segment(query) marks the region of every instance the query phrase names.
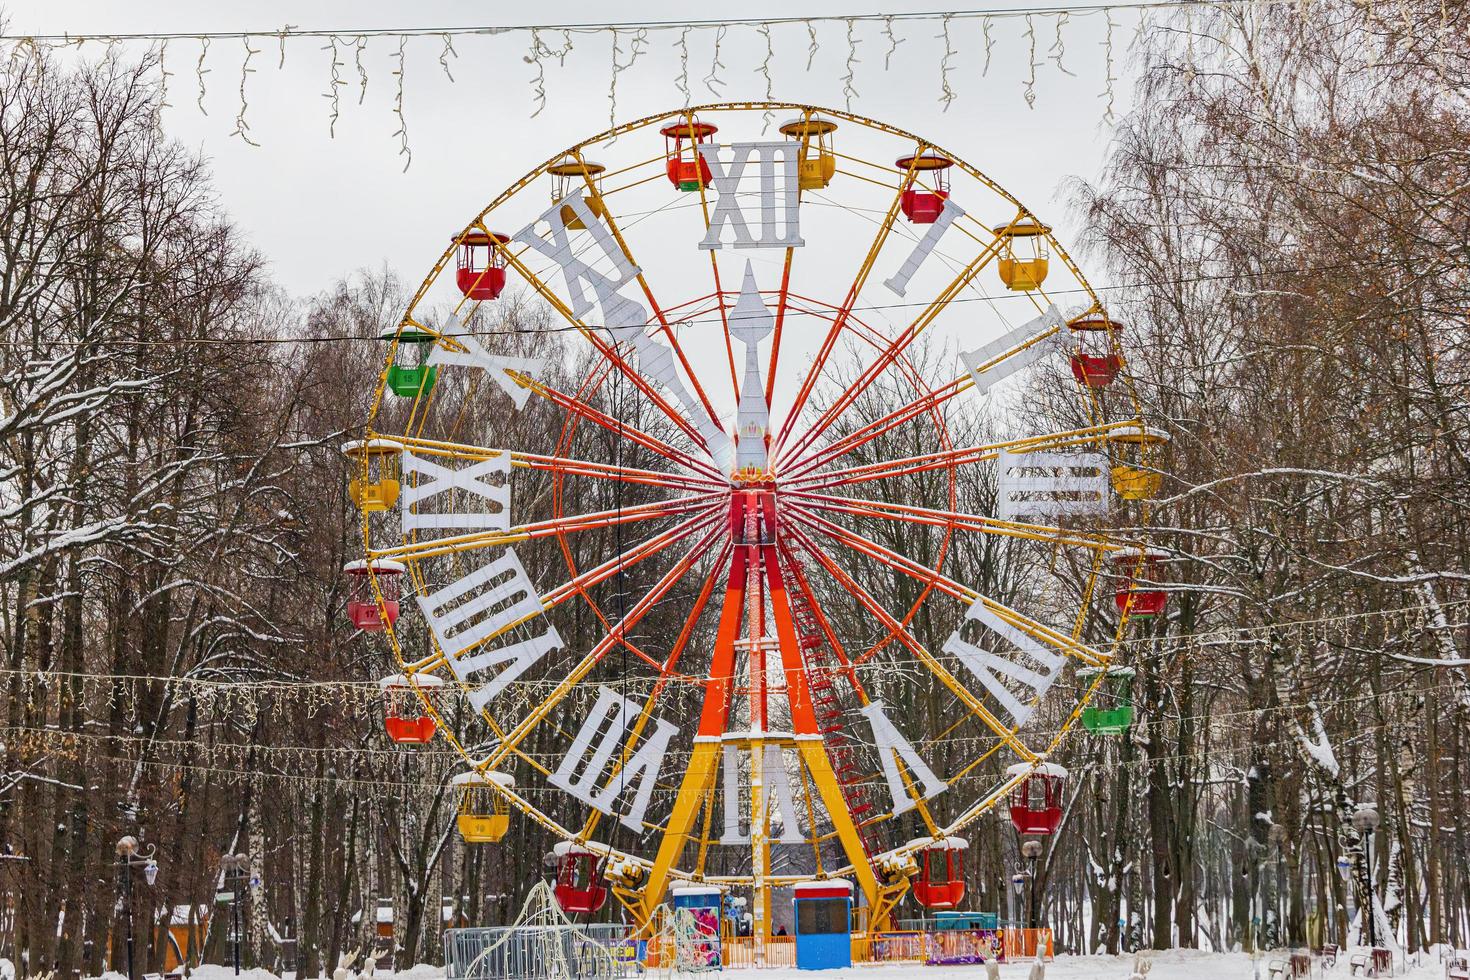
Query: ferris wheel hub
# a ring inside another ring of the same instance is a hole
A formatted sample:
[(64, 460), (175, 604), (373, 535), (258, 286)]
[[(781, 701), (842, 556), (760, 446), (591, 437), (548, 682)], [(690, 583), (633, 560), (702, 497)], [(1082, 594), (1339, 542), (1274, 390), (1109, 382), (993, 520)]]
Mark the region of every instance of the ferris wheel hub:
[(768, 470), (747, 468), (736, 470), (731, 476), (731, 487), (741, 491), (774, 491), (776, 487), (776, 482), (772, 473)]

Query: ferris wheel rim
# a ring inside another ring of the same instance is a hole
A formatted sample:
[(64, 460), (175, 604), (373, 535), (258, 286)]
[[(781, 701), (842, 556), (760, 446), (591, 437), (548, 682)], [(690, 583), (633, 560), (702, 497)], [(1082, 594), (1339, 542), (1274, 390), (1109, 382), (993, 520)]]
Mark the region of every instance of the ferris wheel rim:
[[(550, 158), (539, 167), (529, 173), (479, 213), (467, 227), (467, 231), (486, 230), (485, 220), (492, 211), (525, 188), (534, 177), (551, 172), (551, 167), (559, 160), (564, 160), (574, 155), (579, 159), (582, 148), (676, 117), (686, 116), (699, 112), (715, 112), (731, 110), (754, 111), (789, 109), (825, 114), (831, 119), (839, 119), (876, 129), (891, 135), (910, 140), (921, 146), (951, 159), (953, 164), (1016, 206), (1023, 215), (1032, 215), (1017, 198), (959, 157), (911, 133), (871, 119), (842, 111), (797, 103), (773, 102), (717, 102), (681, 109), (673, 110), (610, 128)], [(399, 328), (400, 335), (407, 331), (423, 329), (413, 317), (430, 284), (436, 281), (451, 258), (458, 243), (457, 239), (444, 254), (411, 301)], [(1101, 308), (1095, 292), (1077, 267), (1071, 261), (1061, 243), (1056, 241), (1050, 229), (1032, 216), (1032, 219), (1058, 255), (1062, 256), (1080, 286), (1084, 289), (1096, 308)], [(584, 835), (573, 832), (541, 812), (539, 808), (522, 799), (520, 808), (549, 830), (568, 841), (582, 841)], [(968, 810), (942, 830), (945, 834), (954, 834), (981, 817), (993, 807), (997, 794), (991, 794), (991, 802), (982, 810), (972, 812)], [(646, 868), (650, 862), (638, 856), (607, 845), (606, 853), (628, 860)], [(556, 470), (553, 480), (558, 489), (556, 517), (563, 516), (560, 510), (560, 489), (568, 473)], [(953, 498), (957, 463), (951, 461), (947, 467), (950, 485), (950, 507), (954, 506)], [(924, 602), (934, 585), (927, 585), (910, 612), (904, 619), (905, 624)], [(946, 528), (944, 545), (937, 563), (942, 568), (949, 542), (955, 533), (955, 528)], [(371, 411), (371, 417), (376, 417), (383, 390), (380, 382)], [(1075, 710), (1057, 734), (1058, 741), (1077, 719)], [(672, 872), (676, 878), (691, 878), (699, 876), (684, 874), (676, 867)], [(394, 656), (404, 663), (395, 638), (393, 644)], [(558, 532), (557, 536), (566, 553), (565, 534)], [(833, 873), (841, 874), (852, 871), (852, 866), (848, 865)], [(581, 423), (566, 417), (564, 425), (571, 424), (574, 428)], [(717, 291), (718, 295), (735, 295), (733, 290)], [(568, 552), (569, 571), (576, 574)], [(937, 412), (938, 405), (930, 405), (928, 411)], [(718, 480), (709, 480), (709, 486), (718, 486)], [(438, 711), (429, 703), (428, 707), (437, 717)], [(690, 479), (700, 479), (696, 474), (690, 474)], [(559, 443), (557, 456), (563, 455)], [(456, 746), (463, 754), (464, 750), (456, 741)], [(584, 596), (589, 603), (592, 598)], [(894, 851), (903, 851), (901, 846)]]

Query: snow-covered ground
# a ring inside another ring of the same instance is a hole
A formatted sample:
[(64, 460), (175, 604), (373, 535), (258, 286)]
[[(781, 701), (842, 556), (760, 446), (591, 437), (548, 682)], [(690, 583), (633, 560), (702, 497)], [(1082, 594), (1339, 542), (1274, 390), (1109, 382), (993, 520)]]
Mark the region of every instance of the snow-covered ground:
[[(1265, 980), (1272, 955), (1255, 959), (1246, 954), (1220, 954), (1189, 950), (1173, 950), (1154, 953), (1148, 980)], [(725, 971), (728, 977), (750, 976), (751, 980), (938, 980), (985, 977), (983, 966), (928, 967), (915, 964), (884, 964), (817, 972), (782, 969)], [(1062, 956), (1046, 966), (1045, 980), (1129, 980), (1135, 959), (1130, 956)], [(1397, 963), (1394, 976), (1411, 980), (1443, 980), (1444, 969), (1434, 956), (1426, 956), (1420, 965)], [(379, 970), (375, 980), (443, 980), (443, 968), (421, 965), (397, 974)], [(192, 973), (194, 980), (234, 980), (233, 969), (207, 964)], [(1006, 980), (1028, 980), (1031, 963), (1002, 964), (999, 975)], [(1323, 972), (1315, 963), (1312, 978), (1348, 978), (1348, 954), (1342, 955), (1335, 969)], [(271, 973), (261, 970), (242, 971), (241, 980), (276, 980)]]

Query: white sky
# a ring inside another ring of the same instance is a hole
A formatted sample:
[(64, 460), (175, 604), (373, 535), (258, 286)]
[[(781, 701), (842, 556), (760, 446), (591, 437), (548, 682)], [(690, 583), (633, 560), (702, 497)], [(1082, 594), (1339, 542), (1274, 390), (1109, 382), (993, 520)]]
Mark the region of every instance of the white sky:
[[(396, 150), (391, 39), (368, 41), (366, 99), (358, 105), (357, 73), (345, 41), (341, 109), (335, 140), (328, 137), (329, 54), (310, 38), (288, 42), (284, 71), (275, 44), (262, 43), (247, 82), (249, 132), (259, 149), (231, 135), (240, 103), (242, 42), (215, 40), (206, 59), (205, 117), (198, 110), (197, 41), (173, 41), (166, 52), (171, 78), (168, 130), (210, 159), (222, 201), (270, 261), (275, 279), (298, 296), (314, 292), (356, 268), (388, 263), (413, 282), (427, 272), (448, 238), (488, 201), (542, 158), (607, 127), (610, 37), (579, 35), (564, 68), (547, 68), (547, 110), (533, 120), (527, 33), (458, 38), (451, 84), (437, 64), (442, 42), (431, 37), (408, 43), (405, 106), (413, 164), (406, 174)], [(995, 21), (989, 76), (982, 77), (985, 49), (978, 20), (951, 21), (954, 102), (946, 114), (940, 102), (938, 19), (894, 25), (903, 42), (884, 72), (885, 41), (880, 24), (858, 24), (854, 110), (931, 138), (988, 173), (1057, 227), (1063, 242), (1072, 237), (1058, 187), (1066, 176), (1097, 177), (1109, 132), (1102, 119), (1104, 15), (1091, 14), (1064, 25), (1066, 76), (1050, 61), (1057, 19), (1036, 16), (1037, 107), (1028, 109), (1022, 95), (1030, 57), (1023, 18)], [(652, 0), (616, 4), (547, 0), (532, 7), (425, 0), (409, 5), (385, 2), (204, 4), (171, 0), (124, 4), (99, 0), (27, 0), (7, 7), (12, 34), (267, 29), (288, 23), (304, 28), (483, 26), (543, 22), (842, 14), (935, 9), (935, 1), (805, 0), (798, 5), (760, 0), (724, 7)], [(801, 24), (773, 28), (775, 98), (841, 107), (847, 48), (843, 23), (819, 25), (820, 51), (807, 72), (807, 31)], [(681, 105), (675, 31), (652, 33), (648, 51), (619, 81), (618, 116), (621, 121)], [(724, 99), (761, 98), (766, 88), (758, 68), (765, 42), (753, 28), (734, 28), (721, 48)], [(694, 101), (719, 101), (700, 81), (709, 71), (715, 31), (702, 29), (690, 34), (691, 88)], [(1116, 93), (1121, 111), (1127, 90), (1128, 49), (1139, 15), (1115, 14)]]

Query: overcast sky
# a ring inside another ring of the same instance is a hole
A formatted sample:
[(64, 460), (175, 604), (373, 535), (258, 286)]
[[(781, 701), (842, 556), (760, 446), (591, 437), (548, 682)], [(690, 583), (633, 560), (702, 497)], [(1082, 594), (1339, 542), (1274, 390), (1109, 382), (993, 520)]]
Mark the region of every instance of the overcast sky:
[[(297, 295), (309, 294), (356, 268), (388, 263), (416, 282), (436, 259), (447, 237), (539, 160), (608, 126), (611, 36), (575, 35), (565, 66), (547, 65), (547, 108), (534, 120), (527, 32), (458, 38), (449, 81), (438, 64), (444, 43), (436, 38), (413, 38), (406, 47), (404, 106), (413, 165), (405, 172), (395, 136), (395, 39), (370, 39), (363, 58), (369, 84), (362, 102), (350, 35), (352, 29), (416, 26), (511, 26), (529, 22), (530, 6), (421, 0), (411, 5), (384, 2), (205, 4), (167, 0), (133, 3), (32, 0), (7, 7), (11, 33), (189, 32), (273, 29), (283, 24), (343, 31), (340, 111), (335, 138), (328, 137), (331, 54), (315, 39), (288, 40), (284, 70), (275, 43), (259, 43), (246, 83), (248, 131), (258, 148), (235, 136), (244, 45), (240, 40), (215, 40), (206, 55), (202, 115), (196, 66), (202, 47), (196, 40), (170, 42), (165, 57), (170, 79), (168, 130), (209, 158), (222, 201), (270, 261), (275, 279)], [(857, 24), (853, 109), (933, 139), (991, 175), (1070, 237), (1062, 185), (1067, 177), (1097, 178), (1110, 132), (1103, 119), (1105, 17), (1075, 17), (1062, 28), (1064, 75), (1055, 64), (1056, 17), (1033, 17), (1037, 61), (1034, 110), (1023, 99), (1031, 51), (1024, 18), (995, 21), (988, 74), (980, 21), (952, 20), (950, 84), (957, 96), (946, 113), (940, 100), (941, 21), (896, 22), (900, 44), (884, 71), (889, 42), (880, 23)], [(722, 7), (650, 0), (615, 4), (546, 0), (534, 6), (536, 23), (846, 14), (934, 9), (934, 2), (780, 2), (760, 0)], [(818, 51), (808, 72), (809, 36), (803, 24), (772, 28), (774, 97), (841, 107), (849, 51), (843, 22), (818, 24)], [(722, 39), (718, 85), (706, 86), (717, 32), (701, 29), (689, 35), (691, 98), (696, 102), (764, 97), (764, 38), (752, 27), (735, 27)], [(618, 81), (617, 114), (622, 121), (683, 104), (676, 31), (651, 32), (646, 53)], [(1116, 13), (1114, 59), (1119, 110), (1126, 105), (1128, 48), (1138, 21), (1135, 12)], [(623, 34), (625, 60), (633, 38)]]

